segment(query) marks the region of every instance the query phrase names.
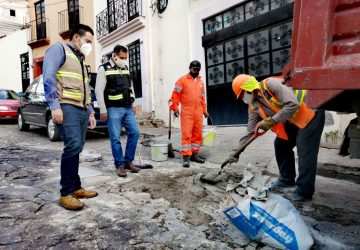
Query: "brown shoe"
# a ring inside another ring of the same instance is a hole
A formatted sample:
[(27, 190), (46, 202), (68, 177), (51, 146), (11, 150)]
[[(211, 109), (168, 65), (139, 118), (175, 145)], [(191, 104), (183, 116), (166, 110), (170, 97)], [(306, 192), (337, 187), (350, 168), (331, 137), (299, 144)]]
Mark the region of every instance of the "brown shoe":
[(97, 196), (99, 194), (95, 191), (93, 191), (87, 190), (83, 188), (82, 188), (78, 190), (77, 189), (74, 193), (73, 191), (73, 195), (77, 198), (92, 198)]
[(117, 167), (116, 172), (119, 177), (127, 177), (127, 174), (124, 168), (118, 168)]
[(59, 200), (59, 205), (65, 208), (65, 209), (72, 210), (80, 210), (86, 205), (83, 203), (78, 199), (72, 195), (68, 195), (66, 196), (61, 196)]
[(140, 170), (140, 168), (136, 166), (136, 165), (132, 163), (129, 163), (125, 165), (125, 169), (129, 170), (134, 173), (138, 173)]

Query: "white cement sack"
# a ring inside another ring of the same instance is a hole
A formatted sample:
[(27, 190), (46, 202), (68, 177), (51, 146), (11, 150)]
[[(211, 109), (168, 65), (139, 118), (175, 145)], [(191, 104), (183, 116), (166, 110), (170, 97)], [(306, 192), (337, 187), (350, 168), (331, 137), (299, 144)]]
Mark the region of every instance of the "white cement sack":
[(286, 199), (278, 195), (269, 193), (266, 201), (257, 201), (248, 196), (243, 197), (239, 195), (233, 190), (228, 193), (229, 194), (227, 199), (223, 205), (223, 210), (225, 214), (235, 226), (251, 239), (258, 241), (270, 246), (281, 249), (302, 250), (310, 249), (314, 242), (301, 216), (293, 205)]

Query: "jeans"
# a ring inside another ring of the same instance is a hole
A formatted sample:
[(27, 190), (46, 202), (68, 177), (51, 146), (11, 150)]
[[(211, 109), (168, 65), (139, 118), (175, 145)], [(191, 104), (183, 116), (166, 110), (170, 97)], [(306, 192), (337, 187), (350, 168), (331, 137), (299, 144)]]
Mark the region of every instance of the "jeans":
[(79, 155), (82, 150), (84, 146), (86, 135), (86, 131), (88, 126), (89, 114), (87, 110), (70, 104), (61, 104), (61, 108), (63, 112), (63, 122), (60, 126), (60, 128), (64, 145), (63, 153), (61, 159), (61, 167), (60, 165), (61, 173), (61, 178), (60, 183), (62, 187), (60, 191), (61, 196), (66, 196), (81, 188), (80, 178), (78, 174), (79, 166)]
[[(312, 196), (315, 190), (315, 184), (317, 161), (321, 136), (324, 127), (325, 119), (325, 110), (317, 110), (314, 117), (306, 127), (302, 129), (300, 129), (294, 125), (288, 122), (285, 123), (285, 130), (290, 140), (285, 140), (277, 137), (274, 142), (275, 150), (275, 154), (280, 174), (279, 180), (288, 184), (296, 184), (296, 188), (295, 192), (302, 195)], [(293, 149), (296, 145), (297, 149), (298, 155), (298, 171), (299, 175), (295, 183), (296, 172), (295, 171), (295, 159)]]
[[(112, 153), (114, 159), (114, 163), (116, 168), (123, 168), (125, 165), (133, 162), (135, 155), (136, 148), (139, 136), (139, 132), (136, 120), (133, 111), (131, 107), (127, 108), (123, 107), (111, 107), (107, 109), (108, 113), (108, 129), (110, 138)], [(125, 153), (125, 157), (124, 158), (120, 139), (122, 126), (124, 126), (126, 131), (127, 137), (127, 141)]]

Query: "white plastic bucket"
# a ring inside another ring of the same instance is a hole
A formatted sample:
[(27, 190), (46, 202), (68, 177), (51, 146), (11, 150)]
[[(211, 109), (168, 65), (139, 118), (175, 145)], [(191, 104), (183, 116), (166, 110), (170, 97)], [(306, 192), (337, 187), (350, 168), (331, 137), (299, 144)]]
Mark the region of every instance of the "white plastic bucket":
[(154, 161), (166, 161), (168, 158), (168, 142), (162, 141), (155, 141), (151, 143), (151, 159)]
[(203, 127), (202, 132), (202, 136), (203, 140), (202, 144), (203, 146), (212, 147), (214, 145), (214, 141), (216, 136), (216, 130), (214, 126), (205, 126), (207, 127)]

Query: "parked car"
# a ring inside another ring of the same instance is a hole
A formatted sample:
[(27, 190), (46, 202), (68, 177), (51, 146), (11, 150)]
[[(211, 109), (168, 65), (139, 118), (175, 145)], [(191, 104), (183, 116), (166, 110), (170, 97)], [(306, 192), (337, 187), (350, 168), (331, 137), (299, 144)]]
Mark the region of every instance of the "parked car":
[(17, 112), (20, 102), (20, 98), (17, 94), (17, 93), (12, 90), (4, 89), (0, 89), (0, 117), (12, 117), (16, 118), (17, 114)]
[[(29, 86), (24, 94), (20, 99), (20, 106), (17, 111), (18, 117), (18, 127), (20, 131), (28, 131), (31, 125), (47, 128), (47, 133), (50, 141), (56, 141), (60, 140), (60, 131), (59, 126), (54, 123), (51, 116), (51, 111), (45, 99), (43, 77), (41, 75), (32, 82)], [(107, 130), (107, 125), (99, 120), (100, 112), (97, 106), (93, 108), (95, 112), (95, 117), (97, 120), (97, 130)], [(92, 98), (96, 98), (95, 97), (92, 93)]]

